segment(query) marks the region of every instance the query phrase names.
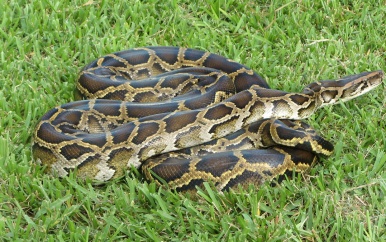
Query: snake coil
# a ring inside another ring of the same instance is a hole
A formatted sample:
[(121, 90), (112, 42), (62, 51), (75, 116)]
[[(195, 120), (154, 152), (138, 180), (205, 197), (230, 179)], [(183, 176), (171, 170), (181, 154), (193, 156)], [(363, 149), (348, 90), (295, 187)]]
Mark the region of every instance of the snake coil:
[(88, 99), (62, 105), (51, 110), (42, 117), (35, 130), (33, 149), (35, 160), (47, 166), (47, 170), (59, 176), (64, 176), (73, 171), (80, 177), (103, 181), (121, 177), (130, 166), (141, 167), (146, 177), (161, 184), (160, 178), (177, 190), (190, 190), (206, 181), (213, 182), (219, 191), (240, 185), (260, 184), (277, 176), (306, 171), (317, 159), (317, 155), (330, 155), (333, 150), (332, 144), (320, 136), (309, 126), (301, 120), (313, 114), (318, 108), (354, 98), (371, 90), (382, 82), (383, 71), (366, 72), (333, 80), (329, 80), (312, 83), (299, 93), (291, 93), (270, 89), (264, 79), (247, 67), (221, 56), (198, 50), (174, 47), (150, 47), (129, 50), (107, 55), (94, 61), (81, 71), (77, 85), (80, 96)]

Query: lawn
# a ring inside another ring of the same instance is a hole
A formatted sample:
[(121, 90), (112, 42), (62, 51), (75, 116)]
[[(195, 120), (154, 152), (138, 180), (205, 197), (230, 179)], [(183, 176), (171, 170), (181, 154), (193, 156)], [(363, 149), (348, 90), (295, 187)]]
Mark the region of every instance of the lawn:
[(386, 69), (386, 2), (382, 0), (325, 1), (297, 0), (289, 1), (223, 0), (202, 2), (170, 0), (164, 1), (106, 0), (41, 1), (1, 0), (0, 27), (0, 240), (11, 241), (27, 240), (46, 241), (179, 241), (183, 240), (204, 241), (386, 241), (386, 152), (386, 114), (385, 83), (371, 92), (352, 101), (325, 108), (306, 121), (336, 145), (332, 157), (324, 158), (306, 175), (287, 180), (277, 187), (265, 186), (233, 191), (222, 194), (215, 191), (209, 186), (192, 196), (175, 192), (143, 180), (140, 174), (134, 171), (121, 180), (98, 186), (69, 177), (62, 180), (45, 174), (43, 169), (34, 162), (31, 156), (31, 135), (40, 117), (51, 108), (72, 101), (77, 75), (81, 68), (99, 56), (133, 47), (167, 45), (197, 48), (226, 56), (248, 66), (263, 76), (273, 88), (289, 91), (301, 91), (305, 85), (317, 80), (330, 79), (370, 70)]

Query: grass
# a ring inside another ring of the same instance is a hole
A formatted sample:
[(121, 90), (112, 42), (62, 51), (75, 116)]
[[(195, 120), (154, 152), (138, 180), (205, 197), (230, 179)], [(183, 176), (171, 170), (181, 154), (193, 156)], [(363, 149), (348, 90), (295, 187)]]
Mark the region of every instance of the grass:
[(265, 186), (220, 194), (207, 187), (192, 197), (164, 189), (142, 180), (139, 174), (132, 173), (120, 181), (98, 187), (69, 177), (61, 180), (47, 175), (33, 161), (31, 155), (31, 134), (40, 117), (52, 107), (72, 101), (77, 74), (82, 67), (97, 57), (112, 52), (139, 46), (171, 45), (197, 48), (224, 55), (249, 66), (266, 78), (272, 87), (289, 91), (300, 91), (303, 86), (316, 80), (328, 79), (369, 70), (386, 69), (385, 59), (386, 47), (386, 2), (381, 0), (351, 1), (289, 1), (221, 0), (204, 3), (189, 1), (119, 1), (111, 2), (103, 0), (43, 1), (1, 0), (0, 27), (0, 240), (75, 241), (115, 241), (119, 240), (156, 241), (204, 240), (265, 241), (386, 241), (386, 235), (386, 174), (385, 170), (386, 156), (385, 85), (354, 101), (322, 109), (307, 121), (336, 145), (335, 153), (312, 169), (309, 175), (286, 181), (276, 188)]

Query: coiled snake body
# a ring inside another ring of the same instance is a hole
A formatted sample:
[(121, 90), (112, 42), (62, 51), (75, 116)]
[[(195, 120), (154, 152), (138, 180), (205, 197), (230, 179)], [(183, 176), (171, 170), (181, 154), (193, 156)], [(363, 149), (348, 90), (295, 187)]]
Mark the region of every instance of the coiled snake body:
[(129, 166), (141, 167), (146, 177), (160, 184), (162, 180), (178, 190), (188, 190), (207, 181), (212, 182), (220, 191), (239, 185), (254, 184), (258, 185), (279, 175), (307, 170), (316, 160), (318, 154), (329, 155), (333, 149), (332, 144), (316, 134), (312, 128), (300, 120), (308, 117), (321, 107), (356, 97), (378, 86), (382, 81), (383, 71), (366, 72), (332, 81), (323, 81), (310, 84), (300, 93), (290, 93), (271, 89), (261, 77), (245, 66), (214, 54), (197, 50), (173, 47), (149, 47), (124, 51), (102, 57), (93, 62), (81, 71), (77, 86), (80, 95), (89, 99), (65, 104), (53, 109), (43, 116), (34, 133), (33, 156), (50, 171), (62, 177), (73, 171), (80, 177), (103, 181), (123, 176)]

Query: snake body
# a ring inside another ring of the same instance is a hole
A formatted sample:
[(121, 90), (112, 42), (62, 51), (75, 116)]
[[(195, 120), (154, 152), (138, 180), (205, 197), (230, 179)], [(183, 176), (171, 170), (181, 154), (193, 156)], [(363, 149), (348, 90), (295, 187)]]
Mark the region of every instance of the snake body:
[(96, 60), (84, 68), (80, 73), (77, 86), (79, 96), (88, 99), (62, 105), (51, 110), (41, 118), (34, 133), (33, 153), (37, 161), (46, 166), (47, 170), (62, 177), (74, 171), (79, 177), (102, 181), (121, 177), (130, 166), (141, 167), (146, 177), (160, 184), (164, 181), (170, 186), (179, 190), (188, 190), (207, 181), (212, 182), (220, 191), (240, 185), (260, 184), (280, 175), (306, 171), (317, 159), (317, 155), (330, 155), (333, 150), (332, 144), (317, 134), (314, 130), (301, 120), (310, 116), (320, 107), (351, 99), (365, 93), (382, 83), (383, 71), (365, 72), (335, 80), (329, 80), (312, 83), (299, 93), (291, 93), (270, 89), (264, 79), (247, 67), (221, 56), (198, 50), (174, 47), (149, 47), (128, 50), (107, 55)]

